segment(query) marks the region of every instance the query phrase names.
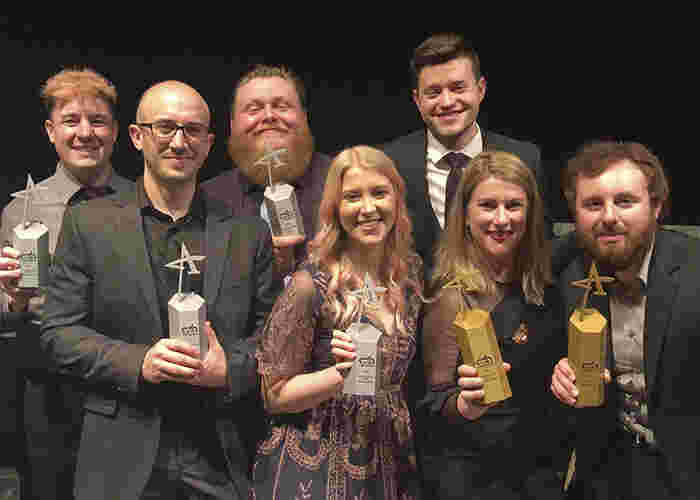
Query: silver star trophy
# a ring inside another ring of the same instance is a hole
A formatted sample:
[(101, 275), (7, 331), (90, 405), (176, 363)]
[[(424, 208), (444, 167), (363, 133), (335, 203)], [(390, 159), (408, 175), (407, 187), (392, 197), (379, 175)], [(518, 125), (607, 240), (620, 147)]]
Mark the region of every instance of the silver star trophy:
[(282, 166), (286, 165), (287, 148), (272, 149), (267, 143), (265, 149), (265, 154), (255, 162), (255, 166), (261, 166), (267, 169), (269, 183), (264, 192), (264, 204), (267, 214), (267, 219), (274, 236), (284, 236), (305, 235), (304, 227), (294, 187), (286, 183), (273, 182), (273, 170)]
[(47, 285), (50, 262), (49, 243), (49, 228), (40, 221), (32, 219), (32, 209), (35, 199), (36, 193), (41, 190), (47, 190), (48, 188), (35, 185), (32, 176), (28, 174), (26, 189), (11, 194), (12, 197), (24, 199), (24, 209), (22, 221), (14, 229), (12, 246), (20, 252), (19, 260), (20, 262), (21, 276), (17, 285), (19, 288), (34, 289)]
[(350, 293), (358, 297), (362, 305), (362, 314), (359, 322), (352, 323), (346, 331), (352, 338), (357, 356), (344, 382), (343, 393), (362, 396), (375, 396), (380, 386), (381, 360), (378, 351), (378, 343), (383, 333), (370, 323), (364, 312), (367, 308), (379, 308), (380, 293), (386, 292), (386, 287), (377, 287), (371, 277), (366, 272), (363, 287)]
[(168, 303), (169, 337), (183, 340), (195, 346), (199, 347), (202, 360), (208, 351), (208, 341), (204, 329), (206, 318), (206, 302), (202, 297), (194, 292), (182, 293), (183, 273), (187, 265), (189, 274), (200, 274), (195, 262), (204, 260), (206, 256), (190, 255), (184, 241), (181, 246), (181, 253), (180, 258), (165, 265), (165, 267), (179, 270), (178, 291), (171, 298)]

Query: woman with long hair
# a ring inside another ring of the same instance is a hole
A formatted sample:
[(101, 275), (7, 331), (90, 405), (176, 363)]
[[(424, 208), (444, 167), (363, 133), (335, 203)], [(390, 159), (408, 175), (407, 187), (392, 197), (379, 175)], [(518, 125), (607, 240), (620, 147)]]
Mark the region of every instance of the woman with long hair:
[[(503, 152), (483, 152), (472, 159), (463, 174), (448, 215), (446, 227), (436, 251), (436, 266), (433, 272), (432, 287), (435, 300), (426, 306), (422, 335), (425, 374), (428, 391), (420, 406), (427, 412), (430, 435), (423, 450), (426, 497), (439, 499), (450, 498), (547, 498), (551, 493), (556, 499), (562, 488), (551, 467), (556, 435), (550, 416), (553, 400), (546, 390), (562, 337), (561, 300), (551, 284), (549, 251), (544, 229), (543, 206), (532, 171), (516, 156)], [(490, 313), (512, 389), (512, 397), (490, 407), (482, 404), (484, 382), (476, 368), (463, 361), (453, 323), (457, 313), (471, 308), (483, 309)]]
[[(422, 263), (412, 249), (411, 225), (404, 199), (405, 185), (392, 162), (383, 152), (367, 146), (355, 146), (340, 153), (331, 164), (319, 213), (320, 230), (310, 245), (310, 260), (297, 272), (271, 312), (257, 352), (263, 397), (272, 421), (267, 438), (259, 445), (253, 475), (253, 493), (258, 500), (297, 499), (387, 499), (406, 500), (420, 497), (412, 430), (404, 393), (406, 372), (416, 350), (415, 331), (422, 293)], [(379, 363), (377, 394), (372, 396), (343, 393), (345, 378), (356, 359), (354, 343), (346, 331), (353, 323), (368, 322), (381, 332), (377, 348)], [(362, 298), (368, 286), (379, 297), (373, 304)]]

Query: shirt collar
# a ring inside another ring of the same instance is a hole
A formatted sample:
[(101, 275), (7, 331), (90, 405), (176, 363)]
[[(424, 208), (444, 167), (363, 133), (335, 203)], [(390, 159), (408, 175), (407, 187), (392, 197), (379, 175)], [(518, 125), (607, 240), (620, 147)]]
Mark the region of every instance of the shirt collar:
[[(56, 194), (64, 205), (68, 203), (71, 199), (83, 186), (67, 168), (59, 161), (56, 168), (55, 177), (58, 182), (56, 183), (60, 186), (60, 191), (56, 189)], [(112, 169), (104, 186), (109, 186), (114, 189), (112, 182), (114, 177)]]
[(639, 271), (638, 276), (641, 279), (645, 286), (647, 286), (648, 275), (650, 263), (651, 256), (653, 252), (655, 244), (655, 236), (654, 234), (652, 241), (648, 250), (645, 256)]
[[(428, 128), (427, 133), (427, 158), (435, 165), (447, 154), (453, 151), (448, 149), (434, 136), (432, 132)], [(466, 144), (464, 148), (454, 151), (463, 153), (472, 158), (483, 151), (483, 137), (479, 126), (475, 123), (477, 131), (475, 135), (470, 142)]]
[[(204, 222), (206, 218), (206, 210), (205, 201), (200, 189), (199, 184), (195, 191), (193, 199), (189, 209), (185, 217), (190, 216)], [(143, 215), (150, 212), (162, 213), (154, 207), (144, 188), (143, 177), (140, 177), (137, 181), (137, 205)]]

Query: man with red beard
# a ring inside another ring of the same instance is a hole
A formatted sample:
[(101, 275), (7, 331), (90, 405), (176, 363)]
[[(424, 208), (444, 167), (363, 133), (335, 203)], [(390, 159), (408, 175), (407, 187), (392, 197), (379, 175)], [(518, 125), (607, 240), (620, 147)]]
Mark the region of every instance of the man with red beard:
[(233, 169), (202, 184), (203, 189), (212, 197), (223, 201), (230, 205), (235, 215), (260, 215), (267, 219), (267, 214), (263, 202), (264, 188), (269, 184), (267, 168), (255, 163), (270, 149), (287, 148), (284, 166), (272, 169), (273, 182), (284, 182), (294, 186), (305, 230), (305, 236), (287, 236), (273, 237), (275, 259), (278, 271), (283, 275), (291, 273), (306, 256), (305, 237), (311, 238), (317, 229), (316, 224), (318, 210), (330, 162), (329, 157), (314, 150), (314, 142), (308, 124), (306, 91), (302, 81), (289, 67), (257, 65), (242, 76), (235, 85), (232, 100), (230, 125), (231, 133), (228, 143), (228, 150), (233, 162)]
[[(598, 142), (584, 147), (569, 162), (563, 178), (565, 195), (575, 216), (576, 236), (583, 251), (561, 272), (560, 281), (569, 314), (579, 305), (584, 290), (570, 286), (571, 282), (586, 277), (592, 260), (596, 262), (601, 275), (614, 276), (617, 281), (606, 296), (590, 295), (589, 305), (598, 309), (610, 322), (608, 369), (611, 374), (603, 407), (573, 409), (575, 425), (576, 477), (570, 491), (578, 498), (643, 499), (697, 498), (699, 445), (697, 391), (694, 385), (696, 355), (700, 354), (697, 327), (700, 322), (700, 280), (699, 243), (683, 234), (658, 229), (658, 221), (669, 199), (669, 186), (659, 159), (639, 143)], [(554, 369), (551, 391), (563, 403), (575, 408), (578, 393), (575, 374), (564, 357)]]

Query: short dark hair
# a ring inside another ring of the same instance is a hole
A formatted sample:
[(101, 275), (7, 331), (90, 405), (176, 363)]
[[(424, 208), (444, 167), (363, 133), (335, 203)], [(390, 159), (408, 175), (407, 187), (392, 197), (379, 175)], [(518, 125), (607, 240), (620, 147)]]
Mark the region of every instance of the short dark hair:
[(661, 204), (661, 217), (668, 215), (670, 202), (670, 188), (668, 180), (661, 162), (645, 145), (635, 142), (595, 141), (582, 146), (572, 158), (568, 161), (567, 166), (562, 175), (562, 185), (566, 199), (572, 212), (575, 210), (576, 196), (576, 183), (579, 176), (592, 177), (597, 177), (613, 165), (626, 160), (636, 165), (642, 172), (647, 179), (649, 197), (654, 206)]
[(444, 63), (457, 58), (465, 57), (471, 60), (474, 76), (477, 81), (481, 78), (480, 60), (474, 46), (461, 35), (454, 33), (439, 33), (431, 36), (420, 44), (414, 51), (413, 57), (410, 63), (412, 80), (412, 88), (417, 90), (419, 76), (421, 71), (425, 67)]
[(233, 93), (231, 97), (231, 112), (233, 112), (238, 89), (249, 82), (257, 78), (267, 78), (278, 77), (290, 81), (294, 86), (303, 110), (307, 112), (307, 97), (306, 88), (302, 80), (291, 68), (280, 65), (270, 66), (272, 65), (257, 64), (245, 72), (238, 80), (234, 86)]

